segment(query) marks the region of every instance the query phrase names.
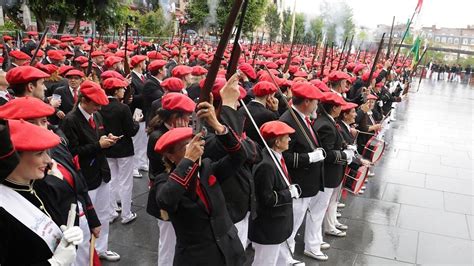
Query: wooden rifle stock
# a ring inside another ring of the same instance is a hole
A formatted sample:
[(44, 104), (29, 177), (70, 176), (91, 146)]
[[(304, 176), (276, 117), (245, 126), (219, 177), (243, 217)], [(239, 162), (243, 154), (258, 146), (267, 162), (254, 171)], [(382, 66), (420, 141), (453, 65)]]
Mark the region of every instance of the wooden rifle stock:
[(392, 25), (391, 27), (389, 40), (387, 49), (387, 53), (385, 57), (386, 61), (387, 60), (390, 58), (391, 48), (393, 37), (393, 32), (394, 26), (395, 16), (393, 16)]
[(377, 62), (380, 56), (380, 53), (382, 49), (384, 41), (385, 33), (383, 33), (382, 37), (379, 43), (378, 49), (375, 57), (372, 63), (371, 71), (370, 72), (368, 82), (370, 86), (371, 80), (372, 78), (376, 68)]
[(322, 79), (324, 73), (325, 63), (327, 56), (328, 43), (327, 40), (324, 48), (323, 55), (323, 56), (321, 64), (321, 69), (320, 73), (319, 78)]
[(92, 33), (91, 40), (91, 47), (89, 51), (88, 59), (88, 63), (86, 72), (86, 76), (89, 77), (92, 71), (92, 54), (94, 51), (95, 32), (95, 29)]
[(346, 58), (345, 56), (344, 62), (342, 66), (341, 70), (344, 70), (347, 64), (348, 60), (348, 58), (349, 58), (351, 54), (351, 50), (354, 37), (354, 35), (352, 35), (348, 48)]
[(210, 102), (210, 94), (216, 78), (222, 58), (229, 40), (233, 28), (239, 12), (241, 8), (243, 0), (235, 0), (226, 21), (226, 23), (218, 45), (206, 77), (203, 88), (201, 89), (200, 94), (199, 102)]
[(260, 50), (260, 49), (263, 44), (264, 36), (265, 32), (262, 32), (262, 35), (260, 45), (258, 41), (258, 35), (257, 38), (256, 47), (253, 55), (252, 66), (253, 69), (255, 69), (256, 61), (256, 59)]
[(243, 24), (245, 17), (249, 0), (243, 0), (242, 8), (240, 16), (239, 24), (236, 31), (234, 41), (232, 52), (230, 57), (228, 66), (226, 74), (226, 78), (229, 79), (236, 72), (239, 59), (242, 51), (241, 46), (239, 42), (243, 25)]
[(125, 47), (124, 56), (124, 71), (126, 75), (129, 75), (131, 71), (130, 68), (127, 55), (128, 49), (128, 35), (129, 27), (128, 22), (125, 26)]
[(299, 32), (297, 31), (292, 41), (289, 53), (283, 69), (283, 73), (286, 73), (288, 71), (291, 61), (291, 59), (295, 43), (298, 36)]
[(38, 51), (40, 50), (42, 45), (49, 30), (49, 26), (47, 26), (43, 33), (39, 42), (32, 57), (30, 62), (30, 66), (33, 66), (34, 62), (35, 58), (36, 59)]
[(311, 62), (311, 66), (310, 73), (312, 73), (314, 68), (314, 63), (316, 59), (318, 50), (319, 42), (318, 43), (318, 38), (316, 35), (315, 46), (313, 50), (313, 54)]
[(346, 37), (344, 41), (343, 47), (340, 55), (336, 70), (340, 70), (339, 69), (341, 63), (345, 48), (346, 48), (346, 44), (347, 44), (348, 37)]

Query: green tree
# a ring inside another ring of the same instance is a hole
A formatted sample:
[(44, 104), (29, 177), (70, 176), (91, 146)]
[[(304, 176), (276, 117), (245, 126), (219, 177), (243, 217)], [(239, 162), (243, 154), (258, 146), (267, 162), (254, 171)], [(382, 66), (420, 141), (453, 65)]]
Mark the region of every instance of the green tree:
[[(290, 42), (291, 29), (292, 25), (292, 12), (288, 9), (284, 11), (283, 16), (282, 40), (285, 44)], [(305, 19), (304, 14), (300, 13), (296, 13), (295, 17), (294, 38), (298, 38), (295, 42), (302, 42), (304, 38), (305, 32)]]
[(206, 22), (206, 18), (207, 18), (209, 14), (209, 10), (207, 2), (207, 0), (192, 0), (188, 5), (186, 11), (190, 18), (188, 22), (188, 25), (197, 29), (204, 27)]
[(265, 18), (265, 22), (267, 29), (269, 32), (269, 39), (270, 43), (275, 40), (279, 33), (280, 33), (281, 25), (281, 20), (276, 5), (270, 4), (269, 4), (267, 8)]
[(318, 17), (311, 19), (309, 22), (309, 27), (306, 33), (307, 36), (310, 41), (310, 43), (314, 44), (314, 41), (317, 37), (320, 42), (322, 39), (322, 35), (324, 24), (322, 17)]
[(166, 21), (165, 17), (160, 9), (158, 9), (152, 12), (149, 12), (140, 17), (137, 25), (140, 31), (140, 35), (163, 37), (172, 35), (173, 27), (171, 21)]

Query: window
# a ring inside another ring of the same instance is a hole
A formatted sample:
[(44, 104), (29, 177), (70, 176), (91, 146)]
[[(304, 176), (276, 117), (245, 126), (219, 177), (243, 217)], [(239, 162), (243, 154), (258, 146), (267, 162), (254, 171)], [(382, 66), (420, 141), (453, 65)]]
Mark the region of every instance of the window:
[(464, 45), (468, 45), (468, 41), (469, 41), (467, 38), (463, 38), (462, 43)]
[(440, 42), (440, 37), (435, 37), (435, 42)]
[(454, 44), (459, 44), (459, 38), (455, 38), (454, 40)]
[(432, 39), (433, 38), (433, 34), (431, 33), (429, 33), (428, 36), (429, 39)]
[(448, 44), (452, 44), (453, 42), (453, 38), (451, 37), (450, 36), (447, 40)]
[(447, 39), (446, 37), (442, 37), (441, 40), (442, 43), (446, 43)]
[(471, 39), (470, 42), (471, 45), (474, 45), (474, 39)]

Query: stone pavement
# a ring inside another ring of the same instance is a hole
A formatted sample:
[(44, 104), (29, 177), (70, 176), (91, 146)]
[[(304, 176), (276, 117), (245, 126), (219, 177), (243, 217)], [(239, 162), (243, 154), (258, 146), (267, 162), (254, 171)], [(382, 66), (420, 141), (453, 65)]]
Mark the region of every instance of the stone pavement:
[[(384, 156), (375, 169), (376, 177), (370, 178), (365, 194), (357, 196), (349, 195), (345, 200), (346, 206), (342, 211), (341, 221), (350, 227), (345, 238), (326, 237), (325, 240), (331, 244), (328, 262), (320, 263), (303, 255), (303, 234), (297, 236), (296, 256), (308, 265), (407, 265), (411, 264), (474, 265), (474, 250), (473, 246), (474, 234), (473, 135), (474, 87), (443, 82), (423, 81), (419, 93), (410, 92), (407, 100), (398, 106), (396, 121), (391, 123), (391, 129), (386, 137), (388, 145)], [(138, 213), (138, 219), (130, 225), (122, 225), (117, 222), (111, 226), (110, 249), (119, 253), (123, 257), (119, 263), (103, 263), (107, 265), (156, 265), (158, 230), (156, 220), (145, 212), (147, 197), (147, 179), (134, 179), (133, 209)], [(252, 250), (247, 250), (249, 266), (253, 255)]]

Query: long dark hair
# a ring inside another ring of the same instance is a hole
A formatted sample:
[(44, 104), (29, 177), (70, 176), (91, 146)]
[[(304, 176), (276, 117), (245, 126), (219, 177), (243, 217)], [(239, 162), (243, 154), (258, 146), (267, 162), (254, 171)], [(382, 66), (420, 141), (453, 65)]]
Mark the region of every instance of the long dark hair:
[(176, 117), (180, 117), (184, 116), (185, 113), (181, 111), (175, 110), (166, 110), (162, 108), (159, 108), (156, 112), (155, 116), (151, 119), (146, 130), (147, 134), (149, 135), (154, 131), (160, 128), (161, 127), (168, 121), (172, 118)]

